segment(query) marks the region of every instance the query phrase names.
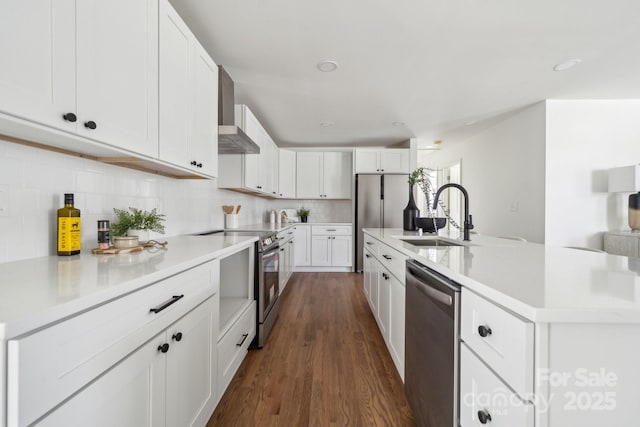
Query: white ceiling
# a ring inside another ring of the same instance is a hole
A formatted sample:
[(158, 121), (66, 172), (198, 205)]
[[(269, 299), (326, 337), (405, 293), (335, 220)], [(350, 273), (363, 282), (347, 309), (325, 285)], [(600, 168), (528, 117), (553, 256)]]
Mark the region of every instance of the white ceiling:
[[(252, 0), (172, 0), (173, 4), (217, 63), (225, 67), (235, 82), (236, 102), (248, 104), (279, 146), (388, 145), (416, 137), (429, 142), (472, 121), (481, 121), (548, 98), (640, 98), (640, 2), (635, 0)], [(569, 71), (553, 72), (553, 66), (569, 58), (580, 58), (582, 63)], [(336, 72), (322, 73), (316, 67), (317, 63), (327, 59), (336, 61), (340, 66)], [(334, 126), (322, 127), (320, 122), (334, 122)], [(394, 126), (392, 122), (404, 122), (406, 126)]]

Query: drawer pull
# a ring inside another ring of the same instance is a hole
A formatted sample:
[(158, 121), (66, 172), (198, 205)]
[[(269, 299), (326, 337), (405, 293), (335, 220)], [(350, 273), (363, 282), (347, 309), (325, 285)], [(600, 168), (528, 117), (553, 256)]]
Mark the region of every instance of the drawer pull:
[(384, 258), (388, 260), (391, 260), (392, 258), (391, 256), (387, 255), (382, 255), (383, 257)]
[(487, 423), (492, 421), (491, 415), (487, 412), (483, 410), (481, 410), (477, 412), (478, 418), (481, 424), (487, 424)]
[(382, 273), (383, 278), (386, 280), (390, 279), (389, 278), (389, 275), (385, 274), (387, 273)]
[(236, 344), (236, 346), (241, 347), (247, 338), (249, 334), (247, 333), (246, 333), (242, 335), (242, 338), (240, 342)]
[(182, 340), (183, 334), (180, 332), (177, 333), (172, 335), (172, 339), (178, 342)]
[(485, 338), (490, 335), (492, 334), (492, 329), (486, 326), (482, 325), (478, 327), (478, 332), (481, 337)]
[(366, 259), (367, 258), (370, 258), (371, 256), (369, 254), (365, 254)]
[(280, 250), (282, 253), (285, 249), (284, 248), (280, 248)]
[(367, 245), (371, 245), (374, 243), (372, 242), (369, 241), (365, 242)]
[(179, 300), (184, 297), (184, 294), (180, 295), (175, 295), (170, 299), (163, 303), (159, 306), (154, 308), (151, 308), (149, 311), (157, 314), (158, 313), (165, 309)]
[(165, 344), (160, 345), (157, 350), (162, 353), (167, 353), (170, 347), (168, 343), (163, 343)]
[(326, 229), (327, 232), (334, 232), (338, 230), (335, 229)]

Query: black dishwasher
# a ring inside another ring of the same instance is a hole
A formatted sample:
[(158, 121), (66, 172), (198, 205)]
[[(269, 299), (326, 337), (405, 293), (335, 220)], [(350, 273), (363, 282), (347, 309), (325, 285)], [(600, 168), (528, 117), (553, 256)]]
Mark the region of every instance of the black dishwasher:
[(419, 427), (458, 427), (459, 417), (459, 322), (460, 286), (451, 280), (413, 260), (407, 260), (406, 267), (405, 369), (405, 393)]

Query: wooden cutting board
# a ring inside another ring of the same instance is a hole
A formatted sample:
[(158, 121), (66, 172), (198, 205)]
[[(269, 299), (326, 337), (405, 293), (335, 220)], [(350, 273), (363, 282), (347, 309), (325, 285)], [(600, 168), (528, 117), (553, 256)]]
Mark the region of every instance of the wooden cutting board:
[(152, 240), (147, 242), (140, 244), (138, 246), (130, 248), (116, 248), (112, 246), (107, 249), (102, 249), (96, 248), (92, 249), (92, 254), (120, 254), (133, 253), (142, 251), (145, 247), (165, 247), (167, 244), (167, 242), (159, 242)]

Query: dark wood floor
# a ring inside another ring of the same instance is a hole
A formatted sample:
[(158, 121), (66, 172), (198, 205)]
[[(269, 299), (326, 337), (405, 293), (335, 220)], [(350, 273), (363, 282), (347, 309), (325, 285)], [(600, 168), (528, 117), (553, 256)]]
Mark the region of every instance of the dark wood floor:
[(403, 393), (403, 385), (368, 306), (362, 287), (362, 275), (353, 273), (294, 273), (281, 297), (281, 309), (279, 317), (264, 348), (260, 350), (251, 350), (230, 385), (209, 422), (207, 427), (220, 426), (411, 426), (415, 425)]

